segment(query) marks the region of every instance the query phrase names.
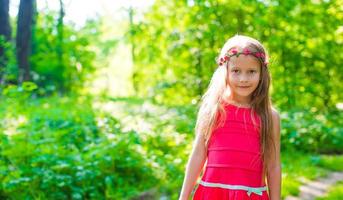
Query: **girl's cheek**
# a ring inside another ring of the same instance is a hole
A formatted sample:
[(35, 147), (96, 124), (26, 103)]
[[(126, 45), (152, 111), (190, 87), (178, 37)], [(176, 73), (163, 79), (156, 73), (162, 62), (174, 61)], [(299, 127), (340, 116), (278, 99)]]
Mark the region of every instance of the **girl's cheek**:
[(237, 75), (231, 75), (230, 78), (230, 80), (238, 80), (239, 78), (239, 76)]

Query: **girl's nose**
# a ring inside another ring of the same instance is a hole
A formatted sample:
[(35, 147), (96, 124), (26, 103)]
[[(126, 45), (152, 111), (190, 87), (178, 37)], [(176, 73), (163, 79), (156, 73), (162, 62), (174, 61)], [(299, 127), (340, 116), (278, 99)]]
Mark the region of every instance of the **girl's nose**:
[(245, 75), (241, 75), (240, 78), (240, 82), (244, 82), (248, 80), (249, 78), (249, 77)]

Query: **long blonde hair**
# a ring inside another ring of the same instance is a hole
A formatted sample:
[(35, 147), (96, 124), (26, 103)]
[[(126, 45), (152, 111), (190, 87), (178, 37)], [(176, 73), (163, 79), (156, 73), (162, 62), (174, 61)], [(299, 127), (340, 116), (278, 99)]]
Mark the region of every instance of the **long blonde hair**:
[[(200, 106), (197, 118), (195, 130), (196, 134), (203, 134), (205, 141), (205, 147), (207, 151), (210, 138), (213, 131), (219, 124), (217, 120), (219, 116), (225, 116), (223, 104), (225, 97), (231, 94), (230, 88), (228, 86), (228, 65), (230, 64), (219, 66), (218, 59), (217, 62), (218, 66), (211, 79), (208, 89), (202, 97)], [(273, 128), (272, 115), (272, 105), (269, 96), (269, 88), (271, 79), (268, 67), (264, 67), (261, 62), (261, 68), (260, 81), (256, 89), (252, 94), (251, 102), (252, 110), (260, 116), (261, 122), (261, 126), (260, 131), (261, 135), (260, 139), (261, 147), (261, 154), (263, 162), (263, 178), (266, 172), (267, 166), (275, 151), (275, 145), (273, 142), (272, 126)], [(267, 51), (259, 41), (250, 37), (241, 35), (235, 35), (226, 42), (221, 50), (219, 58), (223, 57), (226, 52), (234, 47), (249, 48), (249, 50), (261, 52), (265, 54), (265, 61), (268, 62), (269, 58)]]

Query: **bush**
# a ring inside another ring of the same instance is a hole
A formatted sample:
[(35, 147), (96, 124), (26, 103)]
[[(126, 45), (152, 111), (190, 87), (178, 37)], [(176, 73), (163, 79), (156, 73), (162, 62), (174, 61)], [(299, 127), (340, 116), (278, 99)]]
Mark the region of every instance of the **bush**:
[(299, 150), (307, 152), (324, 153), (343, 153), (343, 149), (341, 148), (343, 143), (343, 127), (338, 125), (343, 123), (343, 112), (335, 111), (331, 113), (320, 113), (302, 110), (287, 112), (282, 113), (282, 128), (281, 132), (282, 136), (281, 138), (282, 146), (286, 149), (290, 149), (295, 148)]
[(70, 97), (53, 97), (45, 99), (33, 100), (27, 96), (26, 101), (22, 94), (24, 104), (20, 104), (13, 99), (7, 100), (6, 108), (13, 107), (17, 108), (0, 113), (5, 120), (1, 123), (0, 146), (0, 178), (1, 182), (0, 196), (4, 199), (128, 199), (137, 195), (142, 191), (150, 189), (159, 184), (163, 174), (157, 165), (149, 159), (143, 147), (142, 141), (138, 133), (134, 131), (122, 131), (118, 120), (108, 115), (95, 114), (89, 99)]

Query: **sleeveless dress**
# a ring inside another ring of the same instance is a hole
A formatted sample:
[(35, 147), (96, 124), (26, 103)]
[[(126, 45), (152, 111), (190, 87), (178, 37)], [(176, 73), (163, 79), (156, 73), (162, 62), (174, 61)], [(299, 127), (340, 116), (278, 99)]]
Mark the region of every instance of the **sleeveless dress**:
[(252, 108), (244, 108), (229, 104), (224, 104), (226, 116), (222, 125), (213, 130), (208, 146), (206, 167), (203, 175), (194, 192), (193, 200), (269, 200), (266, 183), (262, 177), (263, 167), (260, 150), (260, 119), (258, 115), (254, 113)]

